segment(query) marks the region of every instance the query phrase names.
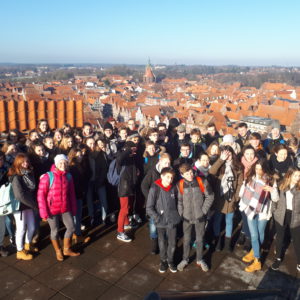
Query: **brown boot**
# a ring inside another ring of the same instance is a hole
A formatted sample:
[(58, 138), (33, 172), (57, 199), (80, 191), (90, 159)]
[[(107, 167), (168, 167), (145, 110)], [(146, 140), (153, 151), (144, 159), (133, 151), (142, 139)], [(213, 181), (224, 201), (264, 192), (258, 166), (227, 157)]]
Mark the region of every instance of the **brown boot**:
[(253, 272), (261, 270), (261, 263), (258, 258), (254, 258), (254, 260), (252, 264), (245, 268), (245, 271), (248, 272), (252, 273)]
[(64, 259), (61, 248), (60, 247), (58, 240), (51, 240), (53, 247), (54, 248), (56, 253), (56, 257), (58, 261), (63, 261)]
[(89, 242), (91, 238), (88, 235), (87, 237), (79, 236), (75, 234), (73, 234), (72, 239), (72, 244), (75, 245), (81, 243), (85, 244)]
[(31, 243), (25, 243), (24, 245), (24, 249), (29, 252), (34, 253), (38, 253), (39, 251), (37, 247), (33, 247), (35, 246)]
[(242, 262), (243, 261), (247, 263), (249, 263), (253, 261), (255, 257), (254, 256), (254, 252), (252, 248), (250, 251), (251, 252), (249, 252), (242, 258)]
[(17, 251), (16, 258), (19, 260), (32, 260), (33, 258), (32, 254), (27, 253), (24, 249), (20, 251)]
[(64, 246), (63, 253), (66, 257), (67, 256), (75, 257), (80, 255), (80, 253), (74, 252), (72, 251), (71, 246), (71, 238), (65, 238), (64, 241)]

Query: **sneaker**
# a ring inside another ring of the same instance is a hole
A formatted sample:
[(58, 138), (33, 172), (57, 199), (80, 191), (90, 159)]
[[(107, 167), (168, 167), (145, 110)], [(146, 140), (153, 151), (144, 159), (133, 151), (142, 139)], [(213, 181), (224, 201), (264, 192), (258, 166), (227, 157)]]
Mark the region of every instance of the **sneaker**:
[(117, 235), (117, 239), (118, 239), (124, 242), (130, 242), (133, 240), (127, 236), (124, 232), (119, 232)]
[(170, 270), (172, 273), (176, 273), (177, 271), (177, 267), (173, 264), (175, 263), (169, 263), (168, 266)]
[(281, 259), (280, 258), (276, 258), (271, 267), (272, 270), (278, 270), (279, 268), (281, 263)]
[(300, 264), (298, 264), (297, 267), (297, 271), (299, 271), (300, 273)]
[(184, 268), (188, 265), (188, 261), (186, 260), (182, 260), (177, 266), (178, 271), (183, 271)]
[(124, 230), (129, 230), (138, 228), (138, 224), (135, 223), (131, 221), (129, 224), (125, 225), (124, 226)]
[(0, 256), (3, 257), (7, 257), (8, 255), (8, 251), (5, 250), (3, 246), (0, 246)]
[(195, 264), (201, 268), (203, 272), (208, 272), (209, 270), (209, 268), (205, 261), (202, 259), (202, 260), (195, 262), (197, 263)]
[(159, 269), (160, 274), (161, 273), (165, 273), (168, 269), (168, 265), (167, 261), (161, 261)]

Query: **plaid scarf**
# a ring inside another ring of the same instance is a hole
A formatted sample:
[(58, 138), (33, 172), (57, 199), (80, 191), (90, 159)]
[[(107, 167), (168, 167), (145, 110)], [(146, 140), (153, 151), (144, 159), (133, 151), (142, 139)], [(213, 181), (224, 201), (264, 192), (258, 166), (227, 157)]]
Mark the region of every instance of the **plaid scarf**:
[(254, 178), (251, 182), (245, 185), (244, 193), (243, 194), (241, 198), (241, 201), (246, 205), (247, 205), (246, 209), (244, 211), (248, 218), (253, 219), (255, 215), (256, 215), (263, 211), (264, 207), (264, 206), (267, 202), (268, 196), (269, 196), (269, 192), (264, 191), (263, 188), (267, 185), (263, 180)]

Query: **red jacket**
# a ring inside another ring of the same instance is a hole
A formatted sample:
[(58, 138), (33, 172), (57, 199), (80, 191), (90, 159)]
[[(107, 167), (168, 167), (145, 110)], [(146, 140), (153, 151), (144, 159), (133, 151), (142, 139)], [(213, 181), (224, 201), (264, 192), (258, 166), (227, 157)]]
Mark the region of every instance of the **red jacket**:
[(66, 170), (64, 172), (57, 170), (54, 164), (51, 168), (51, 172), (53, 172), (53, 183), (50, 189), (50, 179), (47, 173), (43, 174), (40, 179), (37, 197), (39, 209), (39, 211), (41, 218), (46, 219), (49, 217), (67, 212), (71, 212), (73, 216), (75, 215), (77, 210), (75, 193), (73, 179), (68, 181), (67, 174)]

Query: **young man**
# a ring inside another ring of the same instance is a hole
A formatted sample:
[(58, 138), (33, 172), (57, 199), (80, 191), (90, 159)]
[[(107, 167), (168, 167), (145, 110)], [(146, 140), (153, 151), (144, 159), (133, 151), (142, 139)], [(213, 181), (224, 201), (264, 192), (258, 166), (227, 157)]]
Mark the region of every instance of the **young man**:
[(237, 127), (236, 127), (238, 134), (236, 141), (236, 143), (238, 143), (241, 149), (243, 148), (245, 144), (248, 139), (248, 138), (251, 133), (249, 129), (248, 131), (248, 125), (246, 123), (242, 122), (243, 123), (239, 123)]
[(274, 120), (273, 119), (271, 132), (263, 142), (263, 146), (265, 151), (269, 154), (272, 154), (272, 150), (273, 151), (275, 146), (282, 144), (285, 144), (285, 141), (280, 131), (280, 123), (276, 120)]
[(220, 144), (222, 140), (222, 138), (216, 128), (216, 125), (214, 123), (210, 123), (206, 126), (207, 132), (205, 136), (204, 135), (206, 146), (209, 147), (212, 142), (216, 141)]
[(179, 214), (183, 219), (183, 259), (178, 266), (178, 270), (181, 271), (188, 265), (191, 239), (191, 235), (193, 227), (195, 228), (196, 236), (196, 263), (205, 273), (209, 270), (207, 265), (203, 258), (203, 241), (205, 230), (205, 226), (206, 216), (214, 200), (214, 196), (209, 184), (204, 180), (199, 177), (195, 177), (192, 166), (188, 164), (182, 164), (179, 169), (182, 177), (178, 184), (178, 210)]
[(206, 151), (206, 145), (203, 138), (201, 136), (201, 131), (197, 128), (195, 128), (191, 130), (190, 135), (190, 142), (192, 157), (194, 160), (198, 158), (200, 153)]
[(181, 220), (177, 210), (177, 191), (172, 185), (175, 173), (172, 168), (164, 168), (161, 172), (160, 179), (156, 180), (149, 191), (146, 208), (147, 213), (154, 221), (157, 228), (158, 236), (158, 241), (161, 261), (159, 271), (161, 273), (165, 273), (168, 268), (174, 273), (178, 271), (174, 263), (174, 254), (176, 246), (177, 225)]

